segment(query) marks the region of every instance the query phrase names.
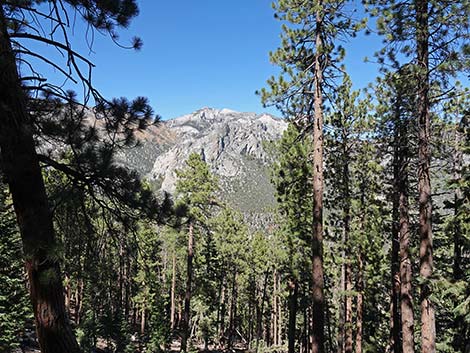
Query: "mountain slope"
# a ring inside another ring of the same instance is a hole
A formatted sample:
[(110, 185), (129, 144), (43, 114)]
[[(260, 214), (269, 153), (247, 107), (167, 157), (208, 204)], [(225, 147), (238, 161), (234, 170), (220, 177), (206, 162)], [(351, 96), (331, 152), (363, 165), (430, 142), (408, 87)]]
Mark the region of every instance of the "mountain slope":
[(209, 165), (213, 173), (219, 177), (221, 188), (221, 198), (245, 213), (265, 212), (274, 205), (274, 191), (269, 179), (269, 166), (271, 158), (267, 150), (268, 142), (278, 140), (287, 126), (287, 122), (267, 114), (241, 113), (226, 109), (219, 110), (208, 108), (204, 108), (193, 113), (174, 119), (166, 121), (155, 127), (151, 127), (140, 135), (141, 146), (122, 155), (126, 164), (136, 169), (159, 189), (171, 193), (175, 190), (176, 175), (175, 170), (183, 168), (186, 160), (191, 152), (200, 153)]

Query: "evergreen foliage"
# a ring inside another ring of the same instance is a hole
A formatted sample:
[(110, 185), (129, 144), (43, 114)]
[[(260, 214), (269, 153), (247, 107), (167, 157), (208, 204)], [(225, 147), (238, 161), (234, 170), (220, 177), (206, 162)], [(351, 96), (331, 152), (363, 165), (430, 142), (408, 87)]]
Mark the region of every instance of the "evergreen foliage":
[(32, 321), (32, 315), (30, 307), (30, 303), (27, 297), (26, 281), (23, 263), (22, 262), (22, 248), (18, 230), (15, 222), (11, 203), (8, 199), (8, 194), (5, 185), (0, 182), (0, 334), (0, 351), (7, 352), (19, 347), (21, 337), (24, 333), (27, 322)]
[[(363, 1), (385, 42), (377, 57), (382, 73), (368, 91), (355, 91), (342, 63), (346, 53), (340, 43), (353, 37), (367, 22), (353, 19), (354, 2), (329, 0), (315, 1), (280, 0), (272, 4), (277, 18), (283, 22), (280, 47), (269, 57), (281, 70), (260, 93), (263, 104), (276, 106), (290, 122), (281, 139), (272, 144), (272, 181), (278, 202), (272, 218), (256, 231), (248, 226), (247, 216), (220, 202), (218, 181), (202, 153), (192, 153), (181, 170), (176, 170), (176, 194), (156, 196), (138, 174), (116, 163), (116, 151), (138, 145), (135, 133), (151, 124), (154, 115), (145, 98), (106, 100), (90, 82), (92, 63), (70, 46), (71, 10), (92, 29), (109, 34), (117, 43), (119, 28), (126, 27), (139, 12), (135, 0), (87, 1), (83, 0), (29, 1), (11, 0), (0, 5), (0, 171), (7, 184), (0, 183), (0, 352), (10, 352), (25, 344), (34, 317), (40, 348), (45, 352), (94, 352), (100, 349), (115, 352), (226, 351), (309, 353), (328, 352), (467, 352), (470, 346), (470, 120), (469, 91), (456, 81), (469, 66), (469, 3), (462, 1)], [(53, 84), (32, 66), (16, 69), (31, 56), (46, 62), (69, 80), (84, 83), (85, 101)], [(52, 45), (64, 54), (65, 62), (53, 62), (40, 51), (43, 44)], [(37, 25), (52, 22), (58, 26), (49, 33), (34, 30)], [(136, 38), (130, 46), (138, 50), (142, 42)], [(40, 46), (27, 47), (30, 39)]]

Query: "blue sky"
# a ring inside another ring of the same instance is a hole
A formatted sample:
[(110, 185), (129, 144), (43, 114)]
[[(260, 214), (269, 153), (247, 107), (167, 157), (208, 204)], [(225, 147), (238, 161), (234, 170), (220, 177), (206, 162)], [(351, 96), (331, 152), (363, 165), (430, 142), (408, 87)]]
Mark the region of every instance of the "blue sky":
[[(255, 91), (265, 86), (268, 78), (277, 72), (276, 67), (270, 64), (268, 52), (276, 49), (280, 41), (281, 23), (275, 19), (270, 0), (171, 0), (140, 0), (140, 13), (128, 29), (120, 31), (120, 42), (126, 45), (135, 34), (143, 39), (144, 45), (141, 51), (125, 50), (117, 46), (108, 38), (97, 35), (90, 58), (96, 65), (93, 78), (95, 86), (107, 97), (124, 97), (146, 96), (157, 113), (166, 119), (189, 113), (203, 107), (228, 108), (240, 111), (267, 112), (279, 115), (274, 108), (263, 108)], [(365, 56), (371, 57), (380, 44), (376, 37), (360, 37), (345, 45), (348, 49), (346, 64), (356, 88), (365, 87), (377, 74), (375, 65), (362, 63)], [(75, 43), (80, 52), (88, 53), (83, 36), (85, 28), (77, 23)]]

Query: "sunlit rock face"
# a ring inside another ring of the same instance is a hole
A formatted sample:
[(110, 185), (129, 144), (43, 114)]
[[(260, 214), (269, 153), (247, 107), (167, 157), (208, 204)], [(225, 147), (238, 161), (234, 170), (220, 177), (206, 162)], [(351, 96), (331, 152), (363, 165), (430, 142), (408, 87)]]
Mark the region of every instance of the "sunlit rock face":
[(222, 190), (221, 197), (243, 212), (259, 212), (274, 206), (274, 191), (270, 183), (269, 168), (273, 155), (269, 153), (269, 144), (279, 139), (287, 127), (287, 122), (267, 114), (243, 113), (225, 109), (204, 108), (193, 113), (174, 119), (163, 122), (159, 126), (150, 128), (138, 137), (142, 142), (140, 147), (124, 154), (125, 163), (138, 169), (140, 173), (162, 191), (174, 193), (176, 180), (175, 170), (184, 168), (185, 162), (192, 151), (201, 154), (210, 167), (213, 173), (219, 177)]

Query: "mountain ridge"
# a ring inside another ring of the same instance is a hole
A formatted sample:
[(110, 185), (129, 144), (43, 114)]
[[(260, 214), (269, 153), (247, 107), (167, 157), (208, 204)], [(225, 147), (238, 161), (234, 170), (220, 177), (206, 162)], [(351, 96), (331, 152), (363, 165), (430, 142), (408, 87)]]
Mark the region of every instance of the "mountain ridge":
[(220, 180), (221, 198), (243, 213), (263, 213), (274, 206), (274, 190), (270, 182), (269, 166), (272, 162), (272, 157), (266, 147), (270, 142), (278, 141), (287, 127), (287, 121), (269, 114), (259, 114), (248, 112), (238, 112), (227, 108), (217, 109), (205, 107), (180, 117), (163, 121), (158, 124), (138, 133), (139, 147), (125, 152), (120, 157), (126, 165), (135, 169), (158, 190), (173, 194), (175, 190), (176, 176), (175, 171), (183, 168), (190, 153), (200, 153), (208, 164), (211, 170)]

